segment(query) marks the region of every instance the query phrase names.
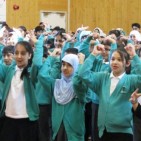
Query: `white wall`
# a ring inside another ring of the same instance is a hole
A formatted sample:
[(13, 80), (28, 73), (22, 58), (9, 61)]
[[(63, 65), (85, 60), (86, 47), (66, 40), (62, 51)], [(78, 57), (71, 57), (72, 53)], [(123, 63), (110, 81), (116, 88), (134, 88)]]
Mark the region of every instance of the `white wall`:
[(60, 26), (62, 28), (67, 29), (67, 21), (66, 23), (67, 20), (66, 13), (64, 12), (48, 11), (41, 11), (40, 20), (40, 21), (45, 22), (47, 22), (50, 26), (51, 24), (52, 29), (53, 28), (56, 26)]
[(2, 21), (6, 21), (6, 0), (0, 0), (0, 23)]

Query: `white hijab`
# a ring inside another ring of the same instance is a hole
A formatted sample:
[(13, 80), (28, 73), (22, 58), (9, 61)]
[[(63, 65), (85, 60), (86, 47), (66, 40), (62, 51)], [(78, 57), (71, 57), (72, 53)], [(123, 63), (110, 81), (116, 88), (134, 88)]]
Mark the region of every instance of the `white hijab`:
[(65, 77), (62, 72), (62, 76), (61, 79), (56, 79), (54, 90), (54, 97), (57, 103), (62, 104), (60, 105), (64, 105), (68, 103), (76, 96), (73, 89), (72, 78), (74, 75), (74, 74), (77, 70), (79, 62), (78, 57), (77, 55), (72, 54), (69, 54), (65, 55), (62, 59), (62, 61), (69, 63), (73, 68), (73, 72), (71, 76), (69, 77)]
[(141, 34), (136, 30), (134, 30), (130, 32), (129, 37), (132, 35), (134, 35), (135, 36), (137, 41), (141, 41)]

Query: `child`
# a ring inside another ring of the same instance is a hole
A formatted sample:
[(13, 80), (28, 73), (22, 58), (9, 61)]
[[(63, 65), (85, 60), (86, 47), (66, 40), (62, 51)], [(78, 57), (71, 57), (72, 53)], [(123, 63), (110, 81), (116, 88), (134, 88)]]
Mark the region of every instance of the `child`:
[(62, 75), (61, 79), (52, 79), (54, 78), (50, 76), (51, 71), (47, 71), (47, 65), (44, 64), (40, 71), (39, 76), (39, 80), (44, 87), (52, 97), (52, 120), (53, 140), (56, 141), (84, 141), (84, 129), (85, 131), (84, 122), (84, 116), (85, 96), (85, 92), (87, 91), (83, 91), (86, 89), (84, 84), (82, 82), (81, 89), (73, 89), (73, 84), (72, 80), (77, 69), (78, 65), (78, 56), (73, 54), (68, 54), (63, 57), (62, 61), (61, 72), (62, 70)]
[(62, 49), (64, 41), (65, 40), (62, 32), (60, 30), (55, 36), (54, 40), (54, 44), (55, 48), (61, 48)]
[(3, 58), (3, 62), (4, 60), (5, 65), (10, 65), (12, 62), (14, 58), (13, 59), (14, 55), (14, 46), (7, 46), (5, 47), (4, 47), (2, 52)]
[(139, 118), (141, 119), (141, 106), (138, 102), (137, 100), (139, 96), (140, 98), (141, 94), (136, 93), (138, 92), (138, 89), (134, 91), (131, 96), (130, 100), (131, 102), (133, 107), (132, 110), (134, 114), (135, 115)]
[(140, 125), (141, 121), (141, 111), (140, 98), (141, 94), (138, 94), (138, 90), (139, 89), (135, 90), (131, 96), (130, 100), (132, 104), (133, 109), (132, 107), (133, 117), (133, 134), (134, 132), (133, 140), (136, 141), (140, 141), (141, 140), (141, 136), (140, 132), (141, 134), (141, 129)]
[[(53, 66), (52, 64), (56, 63), (58, 60), (59, 66), (59, 70), (60, 68), (60, 63), (59, 59), (55, 58), (51, 58), (50, 55), (45, 59), (47, 60), (43, 60), (44, 53), (43, 52), (43, 43), (44, 37), (45, 36), (41, 35), (38, 40), (38, 42), (35, 37), (36, 36), (30, 36), (32, 37), (31, 40), (35, 43), (35, 47), (33, 61), (33, 65), (32, 69), (34, 69), (34, 74), (32, 73), (34, 80), (33, 80), (36, 84), (35, 95), (36, 93), (37, 103), (38, 103), (40, 112), (39, 117), (39, 141), (49, 141), (53, 140), (50, 138), (52, 137), (51, 132), (52, 131), (51, 128), (51, 97), (48, 91), (45, 89), (37, 78), (39, 70), (39, 68), (41, 68), (44, 63), (48, 64), (48, 68)], [(60, 77), (60, 73), (59, 71), (59, 76), (55, 73), (53, 73), (52, 77), (56, 78)], [(58, 48), (55, 48), (53, 52), (51, 53), (53, 54)], [(46, 71), (48, 71), (47, 69)], [(52, 62), (54, 63), (51, 63)]]
[(39, 111), (34, 92), (34, 86), (30, 78), (30, 73), (29, 71), (31, 64), (33, 52), (31, 45), (27, 42), (25, 41), (21, 41), (16, 44), (15, 48), (15, 52), (14, 56), (16, 64), (10, 65), (11, 66), (6, 66), (0, 65), (0, 80), (5, 83), (4, 84), (4, 88), (2, 98), (2, 107), (1, 111), (0, 116), (5, 116), (5, 121), (4, 121), (2, 130), (0, 134), (0, 140), (3, 141), (38, 141), (38, 122), (37, 122), (39, 115)]
[[(7, 46), (5, 47), (4, 47), (2, 51), (3, 61), (5, 65), (11, 65), (13, 61), (14, 57), (13, 59), (14, 53), (14, 46)], [(1, 99), (3, 88), (3, 84), (4, 83), (0, 82), (0, 111), (1, 109)]]
[[(110, 65), (112, 72), (110, 73), (101, 73), (103, 72), (98, 73), (92, 72), (91, 69), (92, 66), (94, 61), (96, 60), (96, 56), (103, 51), (104, 51), (104, 48), (97, 46), (96, 46), (93, 51), (92, 53), (81, 67), (78, 73), (78, 77), (82, 79), (99, 97), (99, 108), (98, 119), (99, 135), (101, 139), (101, 141), (131, 141), (133, 140), (132, 131), (132, 121), (131, 104), (129, 101), (130, 96), (133, 91), (137, 88), (141, 88), (141, 78), (140, 76), (132, 75), (127, 75), (125, 74), (125, 70), (126, 66), (129, 66), (129, 56), (128, 56), (124, 53), (123, 52), (118, 50), (114, 52), (113, 53), (110, 60)], [(133, 45), (129, 44), (126, 48), (126, 49), (130, 55), (130, 57), (134, 57), (134, 64), (138, 67), (136, 67), (139, 71), (141, 68), (141, 63), (133, 48)]]
[[(51, 97), (49, 93), (41, 84), (36, 77), (33, 77), (36, 79), (33, 81), (37, 82), (36, 87), (35, 94), (36, 92), (37, 101), (39, 105), (40, 112), (39, 121), (39, 137), (40, 141), (50, 141), (51, 135), (51, 101)], [(33, 62), (34, 67), (31, 68), (35, 69), (36, 67), (37, 71), (37, 72), (35, 76), (39, 76), (38, 75), (38, 68), (42, 68), (41, 67), (43, 64), (44, 63), (48, 64), (48, 69), (54, 66), (53, 64), (56, 64), (58, 61), (59, 67), (59, 72), (58, 74), (54, 73), (50, 74), (50, 77), (53, 77), (55, 79), (60, 78), (60, 67), (61, 69), (60, 62), (60, 56), (57, 52), (59, 48), (55, 48), (51, 54), (47, 57), (47, 61), (42, 62), (43, 52), (43, 45), (42, 41), (43, 36), (40, 36), (38, 40), (38, 42), (36, 42), (36, 47), (34, 51), (34, 55)], [(66, 50), (67, 55), (69, 53), (77, 54), (78, 52), (78, 50), (74, 48), (69, 48), (69, 50)], [(59, 57), (54, 57), (53, 53), (54, 54), (56, 55), (56, 52), (58, 56)], [(55, 71), (57, 72), (56, 69)], [(46, 71), (48, 71), (47, 69)]]

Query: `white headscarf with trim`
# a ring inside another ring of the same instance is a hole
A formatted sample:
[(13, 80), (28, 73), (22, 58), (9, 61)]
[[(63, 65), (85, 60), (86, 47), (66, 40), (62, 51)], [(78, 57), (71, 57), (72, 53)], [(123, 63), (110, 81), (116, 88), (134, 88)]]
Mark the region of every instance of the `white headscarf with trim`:
[(64, 105), (68, 103), (76, 96), (73, 89), (72, 78), (77, 70), (79, 62), (78, 57), (77, 55), (71, 54), (69, 54), (65, 55), (62, 59), (62, 61), (69, 63), (73, 68), (73, 72), (71, 76), (67, 77), (64, 76), (62, 72), (62, 75), (61, 79), (56, 79), (54, 90), (54, 97), (57, 103), (62, 104), (60, 105)]

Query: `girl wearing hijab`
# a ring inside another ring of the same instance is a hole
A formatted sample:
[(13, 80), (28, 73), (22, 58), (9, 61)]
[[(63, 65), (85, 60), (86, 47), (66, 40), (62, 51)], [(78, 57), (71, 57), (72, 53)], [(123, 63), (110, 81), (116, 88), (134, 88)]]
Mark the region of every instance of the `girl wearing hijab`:
[(54, 78), (50, 76), (52, 70), (47, 71), (48, 67), (48, 66), (44, 64), (40, 71), (38, 76), (39, 80), (45, 89), (51, 94), (52, 98), (52, 120), (53, 140), (56, 141), (84, 141), (84, 134), (85, 130), (84, 123), (84, 116), (85, 96), (85, 92), (87, 91), (84, 91), (86, 88), (83, 82), (82, 85), (78, 91), (78, 89), (76, 90), (74, 85), (77, 80), (74, 75), (76, 72), (78, 67), (79, 59), (78, 61), (78, 56), (73, 54), (66, 54), (62, 59), (61, 72), (61, 79), (52, 79)]
[(129, 37), (133, 42), (134, 44), (138, 44), (136, 43), (141, 42), (141, 35), (138, 31), (134, 30), (130, 32)]

